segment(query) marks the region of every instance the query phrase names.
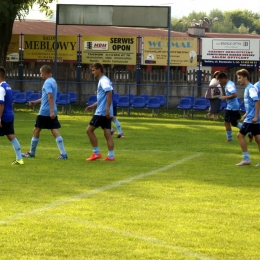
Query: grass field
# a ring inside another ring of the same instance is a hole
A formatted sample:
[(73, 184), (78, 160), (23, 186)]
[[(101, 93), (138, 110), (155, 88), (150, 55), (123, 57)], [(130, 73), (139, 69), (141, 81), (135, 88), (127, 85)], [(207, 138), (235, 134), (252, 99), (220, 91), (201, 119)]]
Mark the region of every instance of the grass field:
[[(241, 167), (234, 166), (241, 160), (240, 148), (235, 136), (238, 130), (234, 129), (234, 143), (225, 143), (225, 133), (222, 121), (214, 122), (205, 120), (203, 115), (196, 115), (194, 119), (180, 117), (176, 114), (164, 114), (160, 117), (143, 116), (135, 112), (132, 117), (118, 116), (126, 138), (118, 139), (114, 135), (116, 162), (106, 162), (102, 160), (90, 162), (84, 160), (93, 152), (85, 131), (92, 114), (74, 113), (70, 115), (60, 115), (61, 130), (69, 160), (56, 160), (59, 153), (55, 140), (47, 130), (42, 131), (40, 140), (35, 158), (25, 158), (25, 166), (10, 165), (14, 158), (14, 150), (5, 137), (0, 139), (1, 156), (0, 165), (1, 176), (0, 181), (0, 259), (74, 259), (108, 260), (117, 259), (123, 260), (224, 259), (260, 259), (260, 192), (259, 188), (260, 168), (252, 166), (260, 161), (260, 157), (255, 142), (248, 144), (253, 165)], [(16, 134), (24, 152), (29, 149), (36, 114), (30, 110), (15, 109)], [(96, 130), (103, 158), (107, 153), (106, 144), (101, 129)]]

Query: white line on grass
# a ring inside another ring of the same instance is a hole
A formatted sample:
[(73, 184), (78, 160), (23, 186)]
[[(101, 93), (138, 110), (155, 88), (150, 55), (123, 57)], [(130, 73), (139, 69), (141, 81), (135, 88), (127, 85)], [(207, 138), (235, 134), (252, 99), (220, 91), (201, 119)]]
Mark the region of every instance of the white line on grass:
[(146, 242), (156, 245), (171, 249), (184, 255), (190, 257), (196, 258), (202, 260), (215, 260), (212, 258), (210, 258), (200, 253), (193, 252), (185, 248), (166, 243), (166, 242), (147, 236), (142, 235), (127, 231), (118, 229), (108, 226), (101, 225), (87, 220), (66, 216), (56, 215), (50, 214), (46, 214), (46, 216), (53, 217), (58, 217), (59, 219), (63, 219), (69, 221), (77, 222), (92, 227), (109, 231), (115, 233), (116, 233), (129, 237), (133, 237)]
[(108, 190), (118, 187), (124, 184), (129, 183), (136, 180), (162, 172), (179, 165), (185, 162), (193, 159), (197, 157), (201, 156), (202, 153), (197, 153), (197, 154), (184, 158), (178, 161), (147, 173), (142, 174), (128, 178), (123, 180), (117, 181), (111, 184), (95, 189), (82, 193), (60, 200), (55, 201), (51, 203), (47, 204), (42, 207), (34, 209), (21, 213), (15, 214), (4, 219), (0, 220), (0, 225), (7, 224), (16, 220), (20, 218), (28, 216), (37, 213), (46, 211), (68, 203), (73, 202), (80, 199), (86, 198), (91, 196), (102, 192)]

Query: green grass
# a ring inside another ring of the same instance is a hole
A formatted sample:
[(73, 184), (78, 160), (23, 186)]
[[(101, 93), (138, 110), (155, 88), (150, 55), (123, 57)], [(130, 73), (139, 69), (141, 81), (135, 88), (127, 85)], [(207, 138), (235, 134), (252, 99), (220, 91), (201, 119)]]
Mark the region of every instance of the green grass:
[[(90, 162), (84, 160), (93, 152), (85, 131), (92, 115), (81, 112), (85, 109), (77, 108), (69, 115), (58, 115), (62, 126), (60, 130), (69, 156), (69, 160), (56, 160), (59, 152), (54, 139), (48, 130), (43, 130), (37, 150), (36, 158), (25, 158), (25, 166), (11, 165), (14, 155), (13, 148), (5, 137), (1, 138), (0, 183), (0, 259), (92, 259), (103, 260), (118, 259), (122, 260), (189, 259), (260, 259), (260, 226), (259, 209), (260, 193), (259, 188), (260, 168), (252, 166), (238, 167), (234, 165), (241, 160), (241, 151), (235, 136), (238, 130), (234, 129), (234, 143), (225, 143), (225, 133), (222, 121), (214, 122), (204, 120), (205, 114), (195, 112), (194, 119), (180, 117), (181, 112), (161, 110), (160, 117), (151, 117), (151, 111), (131, 111), (131, 117), (118, 115), (125, 135), (125, 139), (117, 139), (114, 135), (116, 162), (105, 162), (101, 160)], [(16, 106), (15, 117), (16, 134), (24, 152), (29, 149), (36, 113)], [(249, 151), (254, 165), (260, 161), (260, 157), (255, 143), (248, 143)], [(106, 143), (101, 129), (96, 130), (103, 157), (107, 154)]]

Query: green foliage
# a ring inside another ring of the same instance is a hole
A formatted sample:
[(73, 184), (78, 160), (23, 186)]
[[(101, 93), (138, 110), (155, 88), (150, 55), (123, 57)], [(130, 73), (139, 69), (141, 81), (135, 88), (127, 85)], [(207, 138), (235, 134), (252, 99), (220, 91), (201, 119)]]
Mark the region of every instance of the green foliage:
[(180, 19), (172, 18), (172, 30), (186, 32), (189, 25), (190, 26), (192, 21), (195, 20), (198, 24), (201, 19), (203, 21), (204, 17), (209, 17), (207, 18), (213, 19), (214, 17), (218, 17), (218, 22), (213, 23), (210, 28), (211, 32), (220, 33), (227, 33), (256, 34), (260, 34), (260, 15), (251, 11), (245, 10), (224, 11), (224, 12), (219, 9), (212, 9), (208, 15), (203, 12), (194, 12), (194, 11), (187, 16), (184, 16)]
[(22, 20), (24, 16), (28, 14), (30, 9), (34, 4), (38, 4), (40, 12), (45, 12), (46, 16), (52, 16), (53, 12), (50, 8), (49, 4), (56, 0), (0, 0), (0, 30), (1, 34), (0, 41), (0, 64), (5, 66), (7, 49), (11, 39), (14, 20), (17, 19)]
[[(259, 167), (250, 166), (238, 167), (234, 165), (241, 160), (241, 152), (235, 136), (237, 131), (233, 128), (234, 142), (225, 144), (225, 134), (223, 122), (206, 121), (204, 114), (195, 114), (195, 119), (180, 117), (181, 112), (175, 113), (168, 111), (167, 117), (157, 118), (139, 117), (132, 111), (132, 117), (117, 115), (125, 134), (125, 139), (114, 138), (116, 162), (95, 161), (86, 163), (85, 158), (91, 154), (92, 149), (85, 131), (92, 114), (75, 113), (68, 115), (58, 115), (62, 125), (61, 131), (69, 157), (69, 160), (57, 160), (58, 150), (54, 139), (48, 130), (42, 131), (35, 158), (27, 158), (22, 166), (10, 165), (15, 153), (6, 137), (1, 137), (0, 220), (0, 259), (25, 259), (36, 260), (41, 259), (72, 260), (81, 259), (98, 260), (116, 259), (133, 260), (148, 260), (161, 259), (165, 260), (208, 259), (260, 259), (259, 214)], [(24, 152), (30, 146), (31, 132), (36, 116), (30, 109), (21, 109), (17, 106), (15, 112), (16, 135)], [(99, 127), (96, 131), (103, 156), (106, 156), (107, 148), (102, 131)], [(253, 163), (259, 163), (259, 154), (255, 143), (249, 143), (249, 149)]]

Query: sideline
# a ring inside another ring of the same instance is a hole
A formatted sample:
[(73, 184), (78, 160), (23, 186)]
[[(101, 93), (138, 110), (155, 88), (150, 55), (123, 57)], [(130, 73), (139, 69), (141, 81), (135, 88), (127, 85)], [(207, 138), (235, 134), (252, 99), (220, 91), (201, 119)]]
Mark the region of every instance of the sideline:
[(24, 212), (16, 214), (13, 215), (3, 219), (0, 219), (0, 225), (5, 225), (10, 223), (20, 218), (21, 218), (34, 214), (41, 212), (47, 211), (56, 207), (76, 201), (85, 198), (98, 194), (104, 191), (112, 189), (131, 182), (137, 180), (144, 178), (148, 176), (154, 175), (160, 172), (162, 172), (179, 165), (185, 162), (193, 159), (202, 155), (204, 153), (197, 153), (193, 155), (182, 159), (178, 161), (155, 170), (142, 174), (128, 178), (123, 180), (117, 181), (111, 184), (95, 189), (82, 193), (60, 200), (55, 201), (51, 203), (47, 204), (42, 207), (34, 209)]

